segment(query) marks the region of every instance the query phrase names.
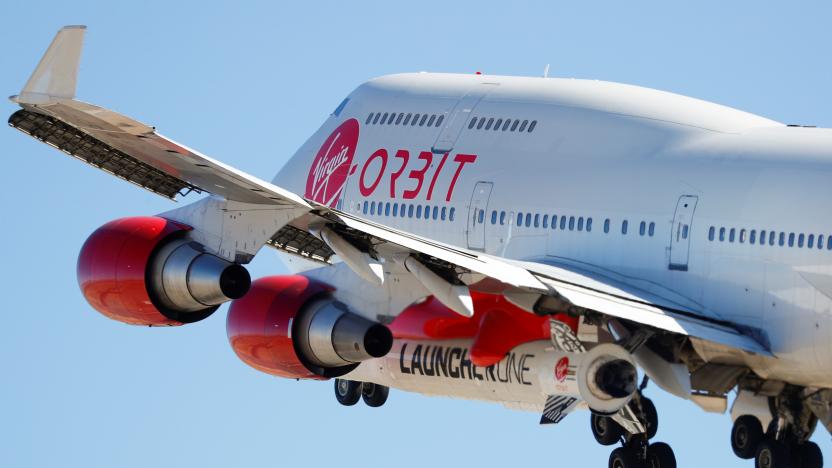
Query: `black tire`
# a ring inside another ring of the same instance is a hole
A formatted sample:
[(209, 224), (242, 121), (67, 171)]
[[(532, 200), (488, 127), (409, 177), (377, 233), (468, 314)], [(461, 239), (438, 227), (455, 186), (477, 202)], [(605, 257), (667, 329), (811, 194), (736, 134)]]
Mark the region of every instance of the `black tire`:
[(658, 429), (658, 414), (655, 406), (651, 399), (642, 397), (641, 402), (644, 418), (647, 439), (650, 440), (656, 436)]
[(635, 453), (631, 448), (625, 447), (618, 447), (611, 452), (608, 465), (609, 468), (641, 468), (644, 466), (639, 461)]
[(623, 434), (623, 428), (610, 417), (591, 414), (591, 428), (593, 436), (598, 443), (605, 446), (613, 445), (619, 442)]
[(647, 468), (676, 468), (677, 464), (676, 463), (675, 455), (671, 447), (667, 444), (663, 442), (658, 442), (649, 445), (647, 451)]
[(353, 406), (361, 399), (362, 391), (362, 383), (354, 381), (342, 379), (335, 379), (335, 383), (334, 386), (336, 399), (341, 405), (348, 406)]
[(792, 468), (823, 468), (823, 455), (818, 445), (813, 442), (807, 441), (801, 444), (792, 446)]
[(789, 460), (788, 453), (785, 446), (781, 442), (766, 438), (758, 444), (755, 456), (755, 468), (784, 468), (789, 466)]
[(755, 457), (758, 445), (763, 439), (764, 435), (760, 421), (754, 416), (750, 415), (743, 415), (734, 422), (731, 432), (731, 447), (736, 456), (742, 459), (750, 459)]
[(389, 388), (385, 386), (369, 383), (364, 383), (362, 391), (362, 397), (366, 405), (372, 407), (379, 407), (385, 404), (389, 395)]

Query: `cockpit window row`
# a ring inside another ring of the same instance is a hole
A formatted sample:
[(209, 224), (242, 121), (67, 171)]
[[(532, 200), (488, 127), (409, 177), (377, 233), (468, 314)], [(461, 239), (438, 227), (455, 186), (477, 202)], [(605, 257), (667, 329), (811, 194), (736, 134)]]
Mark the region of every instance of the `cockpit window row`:
[(443, 123), (445, 116), (436, 114), (418, 113), (375, 112), (369, 114), (365, 121), (365, 125), (392, 125), (430, 127), (439, 127)]
[(428, 219), (444, 221), (454, 221), (455, 217), (455, 207), (438, 206), (427, 204), (416, 204), (392, 202), (388, 202), (364, 201), (361, 207), (361, 212), (366, 215), (373, 216), (379, 216), (422, 219)]
[(525, 120), (504, 118), (484, 117), (472, 117), (468, 125), (468, 129), (500, 131), (523, 132), (531, 133), (537, 127), (537, 120)]
[(810, 249), (815, 248), (819, 250), (823, 249), (832, 250), (832, 235), (828, 236), (821, 234), (810, 234), (778, 231), (774, 230), (763, 230), (710, 226), (708, 233), (708, 240), (713, 241), (757, 245), (784, 246)]

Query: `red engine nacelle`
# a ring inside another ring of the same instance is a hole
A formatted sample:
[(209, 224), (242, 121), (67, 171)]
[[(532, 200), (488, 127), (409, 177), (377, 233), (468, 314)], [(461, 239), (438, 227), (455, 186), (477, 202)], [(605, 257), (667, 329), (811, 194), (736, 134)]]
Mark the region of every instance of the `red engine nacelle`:
[(97, 230), (87, 239), (79, 254), (77, 273), (79, 285), (86, 300), (97, 310), (107, 317), (129, 324), (154, 326), (177, 325), (199, 321), (211, 315), (221, 303), (244, 295), (250, 285), (250, 278), (245, 268), (205, 252), (202, 246), (187, 239), (186, 234), (190, 227), (159, 217), (130, 217), (109, 222)]
[(249, 293), (244, 298), (232, 301), (227, 318), (227, 332), (230, 344), (237, 355), (243, 362), (260, 371), (281, 377), (294, 378), (324, 379), (343, 375), (354, 369), (362, 360), (385, 356), (392, 346), (392, 334), (387, 327), (350, 312), (347, 306), (329, 296), (333, 288), (300, 275), (264, 277), (253, 282)]

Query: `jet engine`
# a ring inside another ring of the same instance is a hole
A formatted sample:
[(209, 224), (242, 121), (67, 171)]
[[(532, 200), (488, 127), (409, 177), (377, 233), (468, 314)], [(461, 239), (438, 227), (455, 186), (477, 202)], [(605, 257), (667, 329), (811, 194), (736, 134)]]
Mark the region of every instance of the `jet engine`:
[[(630, 400), (637, 389), (637, 371), (632, 356), (623, 348), (617, 345), (609, 344), (601, 344), (577, 356), (580, 363), (577, 372), (577, 385), (580, 396), (594, 413), (604, 415), (611, 415), (616, 413)], [(556, 364), (555, 372), (557, 379), (558, 369)]]
[(392, 349), (393, 335), (386, 326), (351, 312), (347, 306), (331, 297), (332, 287), (299, 275), (265, 277), (254, 281), (248, 294), (244, 298), (232, 301), (227, 319), (227, 332), (230, 344), (239, 358), (253, 368), (273, 375), (290, 378), (324, 379), (343, 375), (356, 368), (361, 361), (386, 355)]
[(109, 222), (97, 230), (87, 239), (79, 255), (77, 273), (79, 285), (86, 300), (103, 315), (125, 323), (150, 326), (177, 325), (199, 321), (209, 316), (224, 302), (242, 297), (250, 287), (250, 276), (244, 267), (206, 252), (203, 246), (186, 238), (190, 227), (159, 217), (129, 217)]

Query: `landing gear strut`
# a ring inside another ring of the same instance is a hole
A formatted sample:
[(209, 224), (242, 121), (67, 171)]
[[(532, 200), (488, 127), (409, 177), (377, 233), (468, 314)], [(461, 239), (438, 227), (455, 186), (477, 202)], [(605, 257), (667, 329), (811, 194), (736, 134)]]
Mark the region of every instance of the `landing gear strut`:
[(629, 404), (630, 408), (647, 432), (636, 434), (630, 434), (611, 416), (592, 414), (591, 419), (591, 427), (593, 435), (599, 444), (609, 446), (621, 442), (621, 446), (613, 450), (609, 459), (609, 468), (676, 468), (675, 456), (670, 446), (662, 442), (650, 443), (651, 439), (655, 437), (658, 429), (658, 416), (655, 406), (650, 399), (644, 397), (639, 391)]
[(385, 386), (371, 383), (365, 383), (342, 379), (335, 379), (334, 388), (337, 401), (344, 406), (352, 406), (362, 399), (368, 407), (380, 407), (386, 403), (389, 393), (389, 388)]

